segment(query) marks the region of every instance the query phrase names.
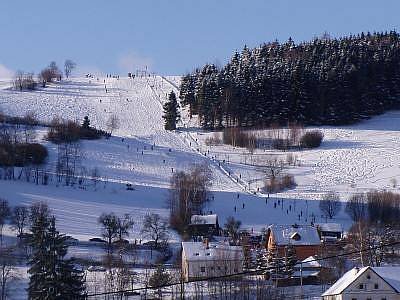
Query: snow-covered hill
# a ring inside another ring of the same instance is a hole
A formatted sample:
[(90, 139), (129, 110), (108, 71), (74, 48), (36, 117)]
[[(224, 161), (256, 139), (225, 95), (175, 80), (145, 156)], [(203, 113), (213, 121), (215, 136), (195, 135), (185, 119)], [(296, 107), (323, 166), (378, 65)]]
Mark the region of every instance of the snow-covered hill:
[[(168, 216), (165, 204), (168, 193), (169, 179), (173, 172), (188, 169), (192, 164), (206, 162), (212, 167), (214, 200), (208, 209), (220, 215), (222, 224), (226, 217), (232, 215), (241, 220), (245, 227), (258, 229), (271, 223), (310, 223), (313, 214), (317, 222), (326, 220), (318, 210), (318, 201), (325, 192), (332, 190), (340, 192), (342, 199), (346, 201), (351, 193), (368, 190), (372, 188), (397, 190), (392, 181), (399, 176), (400, 112), (391, 112), (356, 125), (337, 128), (329, 127), (323, 128), (325, 139), (320, 149), (294, 152), (301, 166), (290, 167), (289, 172), (295, 175), (297, 188), (268, 197), (257, 190), (263, 186), (264, 173), (263, 164), (272, 155), (285, 157), (287, 153), (258, 150), (249, 158), (247, 150), (224, 146), (206, 146), (205, 139), (215, 133), (205, 133), (198, 128), (195, 119), (189, 120), (184, 110), (177, 132), (168, 132), (163, 129), (162, 105), (171, 89), (178, 93), (179, 77), (167, 77), (155, 76), (140, 78), (76, 78), (52, 85), (34, 92), (21, 92), (10, 90), (4, 82), (0, 87), (0, 110), (9, 115), (23, 116), (30, 111), (34, 112), (40, 120), (49, 122), (56, 116), (81, 122), (84, 116), (88, 114), (92, 125), (105, 130), (110, 115), (117, 115), (121, 125), (109, 140), (86, 141), (82, 143), (84, 158), (81, 164), (88, 169), (98, 168), (100, 175), (107, 183), (84, 191), (67, 187), (37, 186), (28, 183), (0, 181), (1, 196), (15, 203), (42, 200), (47, 201), (57, 215), (61, 230), (84, 240), (99, 234), (96, 218), (104, 211), (134, 214), (138, 220), (133, 237), (139, 234), (141, 218), (151, 210)], [(46, 143), (50, 151), (49, 165), (55, 164), (56, 145)], [(349, 220), (343, 210), (336, 220), (349, 226)], [(124, 183), (133, 183), (136, 191), (126, 191)], [(41, 129), (39, 137), (45, 135), (45, 129)], [(258, 195), (248, 193), (249, 189)]]

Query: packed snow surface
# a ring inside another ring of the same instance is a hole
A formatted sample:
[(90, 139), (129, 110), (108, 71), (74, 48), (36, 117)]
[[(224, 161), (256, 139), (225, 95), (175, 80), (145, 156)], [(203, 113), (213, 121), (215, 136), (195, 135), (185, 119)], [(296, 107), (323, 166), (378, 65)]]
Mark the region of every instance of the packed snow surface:
[[(89, 116), (92, 126), (106, 130), (110, 116), (115, 115), (119, 121), (119, 128), (113, 131), (113, 138), (82, 142), (82, 166), (90, 171), (97, 167), (102, 181), (95, 186), (87, 181), (85, 189), (58, 186), (54, 181), (47, 187), (21, 181), (0, 181), (1, 197), (8, 199), (12, 205), (19, 203), (29, 204), (35, 201), (46, 201), (56, 214), (60, 230), (83, 240), (100, 235), (97, 219), (102, 212), (131, 213), (136, 221), (131, 240), (140, 236), (141, 219), (151, 211), (168, 217), (166, 202), (171, 175), (178, 171), (186, 171), (194, 164), (208, 163), (212, 171), (212, 199), (206, 213), (217, 214), (222, 226), (229, 215), (241, 220), (245, 228), (258, 230), (271, 224), (309, 224), (313, 222), (337, 222), (343, 224), (344, 229), (349, 227), (350, 221), (343, 210), (332, 220), (321, 215), (317, 205), (323, 194), (329, 191), (338, 191), (343, 201), (347, 200), (352, 193), (377, 188), (397, 191), (397, 179), (400, 173), (400, 112), (393, 111), (352, 126), (322, 128), (325, 137), (320, 149), (285, 152), (257, 149), (250, 155), (248, 150), (224, 145), (207, 146), (205, 142), (208, 137), (220, 134), (205, 132), (199, 128), (195, 118), (189, 119), (186, 109), (182, 109), (182, 118), (177, 131), (164, 131), (162, 106), (171, 90), (178, 93), (179, 77), (152, 76), (140, 78), (75, 78), (50, 85), (46, 88), (31, 92), (21, 92), (12, 90), (3, 82), (0, 87), (0, 110), (7, 115), (22, 116), (33, 111), (40, 121), (49, 122), (56, 117), (82, 122), (85, 115)], [(294, 175), (297, 186), (281, 193), (268, 195), (262, 192), (263, 183), (267, 170), (265, 166), (267, 160), (274, 156), (284, 160), (288, 153), (292, 153), (299, 163), (295, 166), (287, 167), (286, 171)], [(43, 126), (38, 131), (38, 137), (49, 149), (50, 155), (48, 163), (49, 168), (54, 167), (58, 146), (42, 140), (46, 130)], [(134, 191), (126, 191), (126, 183), (133, 184)]]

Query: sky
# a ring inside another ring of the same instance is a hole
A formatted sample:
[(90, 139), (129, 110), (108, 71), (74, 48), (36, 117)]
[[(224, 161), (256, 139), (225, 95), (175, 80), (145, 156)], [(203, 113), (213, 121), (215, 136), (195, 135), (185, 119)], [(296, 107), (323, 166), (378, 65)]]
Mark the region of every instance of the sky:
[(76, 62), (80, 73), (99, 72), (121, 74), (146, 66), (152, 71), (166, 75), (182, 75), (206, 63), (224, 64), (236, 50), (241, 50), (245, 44), (252, 48), (262, 43), (277, 40), (281, 42), (291, 37), (296, 42), (308, 40), (327, 32), (332, 36), (339, 36), (364, 32), (400, 30), (400, 0), (336, 0), (332, 1), (316, 0), (172, 0), (65, 0), (61, 1), (39, 0), (0, 0), (0, 78), (8, 76), (17, 70), (36, 73), (53, 61), (62, 66), (66, 58)]

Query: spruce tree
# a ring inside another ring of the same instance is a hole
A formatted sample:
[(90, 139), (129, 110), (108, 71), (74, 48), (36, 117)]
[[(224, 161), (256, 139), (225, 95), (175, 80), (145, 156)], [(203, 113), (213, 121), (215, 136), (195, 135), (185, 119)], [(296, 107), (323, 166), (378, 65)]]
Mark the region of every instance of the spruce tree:
[(281, 44), (276, 41), (262, 45), (252, 50), (245, 46), (241, 53), (235, 52), (226, 66), (219, 68), (209, 64), (184, 77), (181, 83), (181, 93), (182, 105), (189, 106), (190, 114), (197, 114), (203, 128), (219, 128), (227, 126), (250, 126), (278, 124), (285, 125), (289, 122), (298, 122), (306, 124), (346, 124), (381, 113), (389, 109), (399, 108), (400, 84), (400, 35), (396, 32), (392, 31), (388, 33), (364, 34), (339, 38), (331, 38), (324, 36), (313, 41), (296, 44), (291, 39)]
[(50, 218), (44, 215), (40, 215), (36, 217), (35, 222), (32, 226), (32, 239), (31, 244), (33, 253), (29, 262), (30, 268), (28, 272), (31, 274), (28, 290), (29, 299), (83, 299), (85, 291), (84, 280), (82, 272), (76, 269), (72, 260), (65, 259), (68, 247), (66, 244), (67, 237), (56, 230), (54, 217)]
[(87, 129), (91, 128), (90, 127), (90, 120), (88, 116), (86, 116), (85, 115), (84, 120), (82, 124), (82, 128)]
[(272, 248), (268, 249), (267, 256), (268, 266), (270, 269), (270, 273), (274, 278), (278, 278), (282, 277), (283, 273), (282, 267), (283, 263), (281, 257), (279, 257), (278, 249), (275, 244), (274, 246), (273, 244)]
[(163, 106), (164, 113), (163, 118), (165, 120), (165, 124), (164, 126), (166, 130), (175, 130), (176, 128), (176, 124), (180, 119), (180, 114), (178, 110), (178, 104), (175, 93), (172, 90), (169, 95), (168, 100)]
[(288, 244), (285, 248), (285, 268), (284, 272), (287, 277), (291, 277), (293, 275), (294, 269), (295, 264), (296, 266), (297, 260), (295, 248), (292, 244)]

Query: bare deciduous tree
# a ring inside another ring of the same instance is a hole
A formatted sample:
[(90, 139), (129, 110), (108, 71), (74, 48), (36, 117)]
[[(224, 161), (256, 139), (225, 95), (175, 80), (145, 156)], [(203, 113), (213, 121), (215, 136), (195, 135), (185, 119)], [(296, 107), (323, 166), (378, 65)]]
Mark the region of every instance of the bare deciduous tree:
[(141, 233), (146, 237), (147, 237), (153, 240), (155, 244), (156, 249), (159, 245), (160, 241), (166, 241), (168, 238), (168, 225), (167, 221), (158, 214), (152, 213), (150, 214), (145, 216)]
[(15, 206), (13, 209), (11, 218), (11, 222), (13, 226), (13, 228), (17, 231), (17, 235), (21, 238), (23, 234), (26, 227), (28, 227), (29, 221), (29, 211), (27, 207), (22, 205), (20, 206)]
[(367, 202), (365, 194), (361, 193), (359, 194), (354, 194), (349, 200), (346, 205), (346, 211), (355, 223), (366, 219), (367, 211)]
[(325, 194), (319, 204), (319, 209), (320, 207), (321, 212), (331, 219), (340, 212), (342, 205), (338, 194), (334, 192), (330, 192), (326, 194)]
[(211, 184), (211, 173), (209, 167), (206, 165), (197, 165), (192, 167), (189, 173), (179, 172), (174, 173), (171, 179), (171, 192), (167, 204), (170, 211), (170, 220), (171, 226), (181, 232), (185, 231), (187, 226), (190, 222), (191, 216), (194, 214), (200, 214), (206, 204), (210, 199), (208, 190)]
[(16, 261), (15, 256), (12, 248), (1, 248), (0, 251), (0, 300), (4, 300), (13, 298), (8, 298), (9, 294), (8, 295), (9, 290), (8, 289), (11, 282), (17, 279), (17, 275), (15, 265)]
[(10, 217), (11, 211), (7, 200), (1, 199), (0, 200), (0, 246), (2, 245), (3, 241), (3, 228), (7, 219)]
[(136, 223), (133, 220), (132, 216), (128, 215), (130, 214), (125, 214), (123, 218), (119, 218), (117, 219), (118, 229), (118, 240), (122, 241), (124, 237), (128, 237), (129, 235), (129, 231), (134, 227), (132, 226)]
[(69, 59), (67, 59), (64, 64), (64, 71), (66, 78), (70, 78), (69, 77), (73, 69), (75, 69), (76, 65), (76, 63)]
[(98, 223), (102, 226), (102, 236), (106, 239), (107, 243), (107, 246), (108, 254), (111, 254), (112, 250), (112, 243), (115, 238), (118, 237), (118, 217), (113, 213), (107, 214), (103, 213), (98, 219)]
[(239, 229), (241, 225), (241, 221), (235, 219), (235, 218), (231, 216), (227, 218), (225, 225), (224, 224), (225, 229), (231, 238), (235, 241), (238, 239), (239, 231)]
[(119, 128), (120, 124), (118, 117), (115, 114), (111, 114), (107, 122), (107, 127), (109, 131), (110, 135), (112, 135), (113, 131), (117, 130)]

